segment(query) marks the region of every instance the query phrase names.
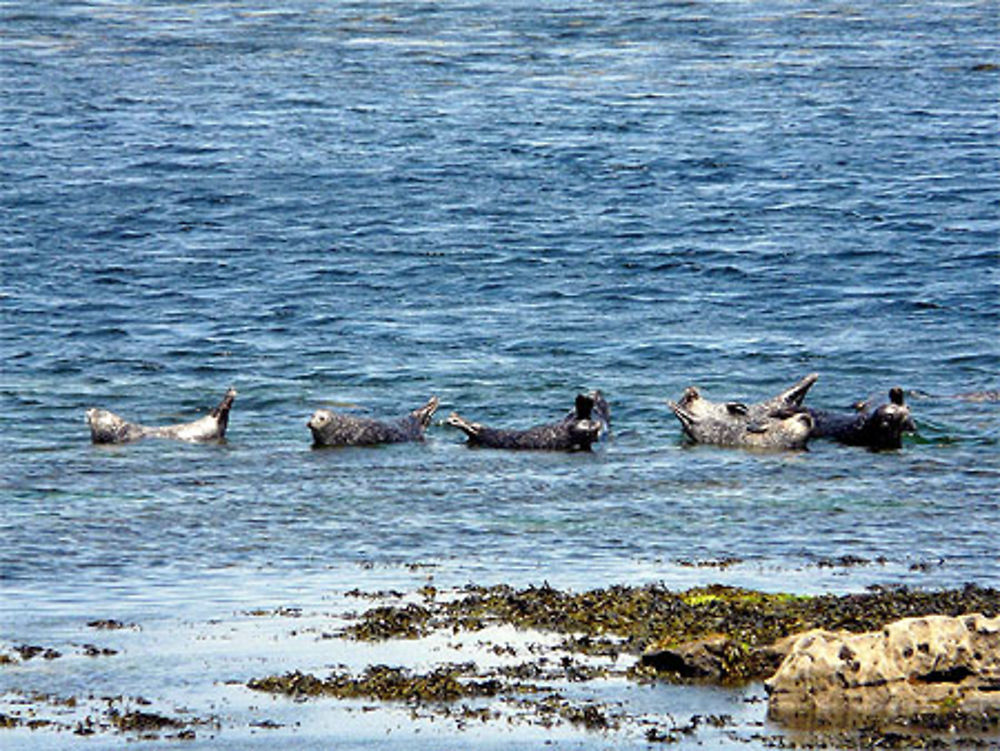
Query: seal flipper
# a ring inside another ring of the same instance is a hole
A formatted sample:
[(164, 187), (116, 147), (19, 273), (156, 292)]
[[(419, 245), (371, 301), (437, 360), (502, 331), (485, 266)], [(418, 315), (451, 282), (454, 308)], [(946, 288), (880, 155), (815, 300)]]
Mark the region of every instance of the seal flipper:
[(819, 377), (817, 373), (812, 373), (807, 375), (791, 387), (782, 392), (772, 399), (770, 403), (780, 406), (800, 406), (811, 386), (817, 381)]
[(411, 413), (412, 417), (416, 419), (423, 428), (426, 428), (430, 423), (433, 416), (439, 405), (439, 401), (436, 396), (432, 396), (424, 406), (415, 410)]
[(217, 433), (218, 440), (224, 439), (228, 426), (229, 415), (237, 392), (235, 388), (230, 387), (227, 391), (219, 405), (210, 413), (211, 417), (215, 418), (218, 424)]
[(211, 412), (211, 416), (217, 418), (224, 414), (227, 415), (231, 409), (236, 395), (238, 393), (235, 388), (230, 387), (227, 391), (217, 407), (214, 408)]
[(734, 415), (747, 416), (749, 409), (746, 404), (739, 402), (729, 402), (724, 405), (729, 414)]
[(576, 419), (581, 420), (590, 420), (595, 403), (594, 398), (588, 394), (581, 393), (576, 397), (575, 406)]

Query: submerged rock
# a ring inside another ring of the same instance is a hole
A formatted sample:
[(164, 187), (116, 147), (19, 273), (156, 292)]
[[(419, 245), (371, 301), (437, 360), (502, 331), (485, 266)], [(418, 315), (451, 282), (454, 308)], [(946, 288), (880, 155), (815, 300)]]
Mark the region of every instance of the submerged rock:
[(898, 620), (877, 631), (855, 634), (816, 629), (799, 636), (776, 673), (765, 683), (769, 696), (769, 718), (796, 727), (922, 726), (931, 728), (965, 726), (983, 730), (1000, 728), (1000, 617), (988, 618), (980, 614), (953, 617), (934, 615)]

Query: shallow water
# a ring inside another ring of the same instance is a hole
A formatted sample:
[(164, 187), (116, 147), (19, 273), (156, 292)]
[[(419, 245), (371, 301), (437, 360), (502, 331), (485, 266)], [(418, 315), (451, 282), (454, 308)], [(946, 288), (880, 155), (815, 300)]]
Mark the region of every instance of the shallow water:
[[(661, 580), (674, 589), (714, 581), (796, 592), (853, 591), (875, 583), (926, 587), (1000, 584), (999, 403), (953, 397), (1000, 386), (1000, 259), (997, 4), (988, 1), (830, 6), (772, 2), (632, 3), (620, 8), (558, 2), (255, 3), (0, 2), (0, 242), (2, 246), (0, 429), (0, 645), (80, 641), (88, 618), (115, 617), (164, 634), (180, 623), (206, 624), (255, 607), (295, 606), (319, 612), (348, 590), (511, 582), (576, 588)], [(694, 382), (715, 399), (766, 397), (812, 370), (821, 374), (808, 403), (834, 409), (897, 384), (905, 387), (920, 430), (897, 452), (879, 453), (815, 442), (808, 453), (764, 454), (685, 446), (665, 403)], [(436, 423), (424, 445), (313, 452), (305, 420), (319, 405), (397, 416), (438, 394), (442, 407), (497, 426), (525, 426), (562, 416), (582, 388), (602, 388), (614, 409), (614, 438), (589, 455), (511, 454), (467, 449), (455, 431)], [(229, 384), (239, 389), (225, 446), (187, 446), (156, 441), (115, 448), (91, 447), (82, 412), (98, 404), (148, 425), (193, 419), (216, 404)], [(108, 659), (101, 680), (57, 659), (44, 670), (49, 693), (122, 683), (127, 669)], [(148, 673), (146, 693), (188, 685), (181, 656)], [(591, 748), (608, 740), (570, 733), (559, 742)], [(20, 687), (29, 677), (0, 669), (0, 689)], [(250, 742), (232, 727), (213, 741)], [(151, 659), (157, 643), (133, 651)]]

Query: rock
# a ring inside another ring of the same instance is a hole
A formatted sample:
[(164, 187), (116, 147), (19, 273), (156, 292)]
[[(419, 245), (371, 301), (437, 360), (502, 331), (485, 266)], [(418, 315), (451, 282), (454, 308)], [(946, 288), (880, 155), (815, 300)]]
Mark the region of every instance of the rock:
[(880, 631), (852, 634), (815, 629), (799, 636), (775, 674), (765, 683), (769, 696), (768, 718), (794, 727), (859, 727), (863, 725), (945, 727), (962, 724), (986, 728), (1000, 727), (1000, 617), (987, 618), (978, 613), (956, 617), (936, 616), (908, 618), (891, 623)]
[(642, 655), (641, 664), (657, 671), (672, 674), (678, 678), (728, 683), (748, 680), (760, 675), (765, 675), (775, 669), (790, 648), (785, 641), (761, 648), (753, 647), (723, 635), (696, 640), (669, 647), (653, 647)]

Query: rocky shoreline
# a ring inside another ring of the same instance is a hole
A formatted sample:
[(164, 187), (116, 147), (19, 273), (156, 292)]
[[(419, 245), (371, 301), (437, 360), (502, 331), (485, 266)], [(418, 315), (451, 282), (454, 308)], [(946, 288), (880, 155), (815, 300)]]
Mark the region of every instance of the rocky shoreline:
[[(295, 607), (243, 612), (249, 621), (296, 625), (287, 635), (321, 645), (334, 640), (355, 651), (413, 641), (420, 664), (373, 664), (316, 671), (308, 665), (286, 672), (254, 676), (221, 688), (309, 703), (326, 698), (366, 713), (404, 708), (413, 719), (445, 720), (460, 732), (469, 727), (528, 725), (539, 728), (572, 727), (586, 733), (622, 734), (650, 745), (673, 744), (720, 733), (730, 742), (781, 748), (1000, 748), (1000, 590), (976, 586), (932, 591), (877, 587), (857, 594), (808, 596), (764, 592), (719, 585), (672, 591), (661, 585), (616, 586), (575, 593), (549, 587), (477, 586), (440, 590), (429, 584), (414, 592), (347, 592), (346, 599), (364, 604), (358, 611), (308, 619)], [(192, 740), (206, 733), (227, 733), (225, 719), (193, 710), (163, 711), (142, 697), (52, 696), (37, 691), (12, 698), (9, 690), (0, 707), (0, 734), (11, 728), (93, 735), (102, 733), (146, 740)], [(683, 718), (665, 711), (656, 717), (620, 701), (602, 700), (601, 686), (685, 684), (752, 689), (743, 700), (769, 703), (768, 724), (749, 729), (725, 713), (699, 712)], [(0, 645), (0, 671), (34, 660), (60, 661), (58, 648), (26, 645)], [(898, 632), (893, 643), (913, 642), (909, 652), (924, 660), (908, 674), (901, 658), (874, 676), (865, 665), (886, 663), (879, 635)], [(430, 659), (418, 645), (433, 640), (468, 643), (462, 661)], [(108, 618), (86, 624), (94, 631), (127, 635), (142, 627)], [(864, 703), (865, 712), (854, 716), (812, 710), (822, 689), (840, 711)], [(120, 651), (89, 642), (69, 656), (116, 660)], [(921, 697), (911, 713), (883, 697), (915, 692)], [(281, 723), (255, 714), (249, 726), (280, 733)], [(938, 660), (946, 629), (952, 629), (953, 662)], [(817, 679), (808, 672), (821, 663), (831, 669)], [(780, 679), (792, 661), (800, 668)], [(515, 633), (523, 636), (514, 647), (509, 637)], [(849, 687), (845, 676), (858, 676)]]
[[(979, 654), (978, 666), (988, 663), (977, 697), (985, 697), (971, 708), (947, 692), (934, 695), (952, 700), (922, 701), (918, 710), (901, 717), (899, 711), (869, 711), (856, 723), (844, 723), (815, 712), (811, 723), (806, 712), (770, 712), (774, 719), (795, 718), (794, 728), (825, 737), (851, 726), (840, 742), (926, 746), (929, 733), (945, 732), (932, 742), (970, 746), (991, 743), (981, 737), (1000, 733), (1000, 691), (1000, 591), (978, 587), (928, 592), (899, 588), (874, 590), (862, 594), (809, 597), (768, 593), (718, 585), (674, 592), (657, 585), (641, 587), (614, 587), (575, 594), (543, 586), (517, 590), (507, 586), (473, 587), (443, 596), (430, 586), (419, 592), (423, 601), (371, 607), (338, 636), (358, 640), (419, 639), (437, 631), (457, 633), (501, 625), (562, 635), (561, 650), (585, 656), (633, 657), (629, 668), (588, 672), (565, 656), (554, 671), (545, 656), (505, 671), (478, 672), (475, 663), (450, 665), (422, 674), (374, 665), (359, 676), (336, 673), (325, 679), (297, 672), (249, 681), (249, 688), (296, 697), (329, 696), (429, 704), (486, 696), (520, 697), (545, 694), (541, 708), (557, 704), (563, 717), (591, 728), (609, 728), (618, 721), (596, 705), (575, 708), (526, 679), (542, 677), (589, 681), (616, 673), (637, 681), (695, 682), (728, 685), (764, 680), (774, 675), (798, 646), (803, 634), (876, 632), (903, 619), (925, 623), (931, 614), (946, 622), (972, 612), (994, 617), (988, 624), (978, 615), (977, 626), (990, 636), (982, 645), (990, 660)], [(647, 741), (670, 742), (686, 730), (674, 727), (666, 732), (650, 728)], [(777, 691), (789, 705), (787, 681)], [(974, 671), (966, 665), (958, 673), (967, 679)], [(956, 740), (959, 729), (976, 734)]]

